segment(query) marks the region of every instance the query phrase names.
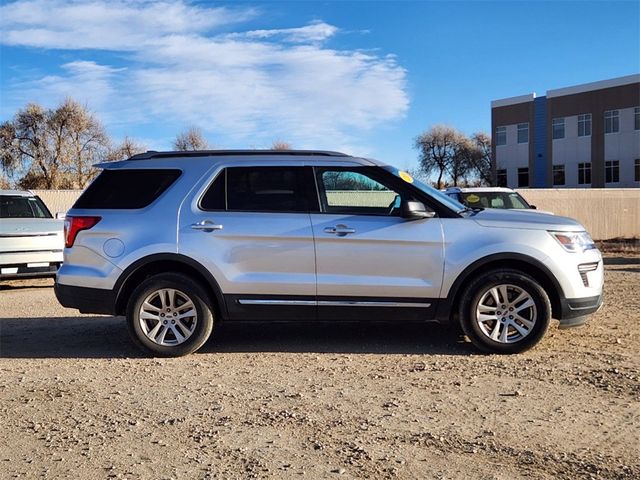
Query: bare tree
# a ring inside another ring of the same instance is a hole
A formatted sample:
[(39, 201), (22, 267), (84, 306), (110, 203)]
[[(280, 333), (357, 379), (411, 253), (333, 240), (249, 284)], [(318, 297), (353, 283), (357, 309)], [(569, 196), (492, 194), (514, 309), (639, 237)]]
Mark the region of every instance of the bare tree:
[(47, 113), (40, 105), (30, 103), (24, 109), (17, 112), (13, 120), (5, 121), (0, 127), (0, 154), (3, 170), (9, 176), (20, 170), (40, 169), (41, 176), (45, 179), (45, 183), (52, 184), (56, 168), (57, 158), (48, 158), (47, 131), (46, 125), (47, 121)]
[(108, 138), (102, 124), (83, 106), (71, 99), (65, 99), (56, 109), (46, 109), (36, 104), (29, 104), (23, 109), (17, 112), (13, 120), (5, 122), (0, 126), (0, 155), (2, 168), (6, 174), (21, 173), (22, 178), (16, 183), (24, 187), (59, 188), (84, 188), (97, 172), (90, 165), (105, 158), (108, 144)]
[(468, 179), (472, 172), (472, 159), (475, 154), (475, 146), (471, 140), (460, 133), (453, 149), (454, 149), (454, 153), (450, 161), (448, 172), (454, 186), (459, 186), (461, 182), (468, 183)]
[(200, 128), (196, 127), (191, 127), (177, 135), (173, 143), (174, 149), (180, 151), (191, 151), (212, 149), (212, 147), (205, 138)]
[(472, 156), (470, 157), (471, 169), (482, 184), (493, 185), (494, 181), (492, 167), (492, 149), (491, 138), (487, 133), (481, 132), (477, 132), (472, 135), (471, 139), (474, 147)]
[(138, 143), (130, 137), (125, 136), (121, 143), (117, 146), (111, 147), (107, 156), (107, 161), (114, 161), (127, 159), (136, 154), (143, 153), (147, 150), (146, 146)]
[(458, 166), (454, 166), (455, 162), (459, 161), (460, 145), (464, 140), (464, 136), (454, 128), (443, 125), (436, 125), (418, 136), (415, 140), (414, 147), (419, 150), (420, 154), (419, 161), (420, 167), (426, 175), (437, 174), (437, 181), (436, 185), (439, 190), (444, 186), (443, 179), (453, 171), (457, 178), (460, 178), (461, 174)]
[(293, 150), (292, 149), (292, 145), (289, 143), (285, 141), (279, 140), (275, 140), (272, 144), (270, 150), (279, 151)]
[(65, 162), (65, 171), (67, 178), (67, 183), (76, 188), (84, 188), (97, 173), (91, 165), (97, 161), (106, 159), (108, 153), (109, 139), (102, 124), (82, 106), (73, 100), (67, 99), (55, 112), (53, 126), (58, 129), (66, 129), (66, 137), (64, 141), (66, 157)]

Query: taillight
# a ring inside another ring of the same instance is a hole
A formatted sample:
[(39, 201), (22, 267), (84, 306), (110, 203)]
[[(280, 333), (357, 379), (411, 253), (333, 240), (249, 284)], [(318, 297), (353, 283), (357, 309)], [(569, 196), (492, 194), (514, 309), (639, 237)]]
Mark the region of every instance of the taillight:
[(68, 248), (72, 247), (75, 241), (77, 235), (80, 231), (89, 229), (96, 225), (102, 218), (98, 216), (66, 216), (64, 223), (64, 227), (65, 247)]

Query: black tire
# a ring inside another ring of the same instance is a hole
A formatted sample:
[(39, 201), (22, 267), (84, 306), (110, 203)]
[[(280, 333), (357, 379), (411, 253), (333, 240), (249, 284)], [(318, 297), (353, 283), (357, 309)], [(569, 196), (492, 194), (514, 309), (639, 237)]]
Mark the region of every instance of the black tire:
[[(465, 334), (477, 348), (487, 353), (510, 354), (523, 352), (535, 346), (546, 333), (551, 319), (552, 310), (548, 294), (535, 279), (521, 271), (509, 269), (496, 269), (480, 274), (471, 280), (463, 291), (459, 307), (460, 324)], [(497, 302), (495, 314), (491, 313), (492, 304), (496, 303), (496, 293), (498, 300), (504, 300), (504, 292), (510, 300)], [(528, 297), (512, 304), (511, 303), (524, 292)], [(485, 319), (481, 320), (478, 314), (479, 308), (485, 311)], [(498, 339), (491, 338), (498, 329)], [(495, 321), (486, 319), (495, 316)], [(521, 307), (530, 303), (530, 307)]]
[[(204, 288), (189, 277), (179, 273), (166, 273), (147, 278), (132, 292), (127, 305), (126, 314), (128, 330), (135, 344), (144, 351), (159, 356), (174, 357), (183, 356), (196, 351), (205, 343), (212, 333), (214, 325), (214, 311), (209, 298)], [(151, 297), (153, 305), (163, 317), (161, 321), (167, 326), (160, 325), (160, 335), (155, 337), (158, 341), (164, 330), (165, 335), (162, 339), (162, 344), (152, 340), (144, 331), (145, 326), (152, 334), (155, 320), (146, 321), (140, 317), (141, 308), (146, 299)], [(184, 303), (180, 306), (175, 307), (173, 312), (165, 313), (164, 309), (157, 307), (168, 302), (167, 291), (174, 291), (175, 304)], [(195, 310), (195, 315), (187, 316), (181, 326), (176, 325), (174, 318), (179, 319), (182, 314), (190, 315)], [(189, 304), (185, 299), (192, 301), (193, 310)], [(180, 335), (184, 336), (184, 340), (180, 341)]]

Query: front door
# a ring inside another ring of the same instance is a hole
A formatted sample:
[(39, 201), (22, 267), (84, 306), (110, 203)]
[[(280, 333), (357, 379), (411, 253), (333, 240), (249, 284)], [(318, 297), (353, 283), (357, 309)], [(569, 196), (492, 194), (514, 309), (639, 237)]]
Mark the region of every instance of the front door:
[(416, 220), (401, 218), (401, 199), (412, 199), (409, 189), (405, 190), (389, 178), (390, 173), (372, 167), (321, 167), (314, 169), (320, 197), (320, 213), (311, 213), (316, 251), (318, 310), (319, 318), (325, 320), (356, 319), (426, 319), (433, 318), (442, 283), (443, 271), (443, 237), (440, 219), (436, 217)]

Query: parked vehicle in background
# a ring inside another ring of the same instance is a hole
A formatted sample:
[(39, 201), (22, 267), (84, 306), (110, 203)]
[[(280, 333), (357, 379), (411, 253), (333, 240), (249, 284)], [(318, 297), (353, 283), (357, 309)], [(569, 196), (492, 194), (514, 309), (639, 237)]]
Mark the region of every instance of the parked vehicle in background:
[[(446, 195), (471, 208), (490, 208), (513, 209), (528, 209), (537, 210), (536, 205), (530, 205), (519, 193), (512, 189), (503, 187), (449, 187), (443, 191)], [(551, 212), (542, 211), (538, 210), (538, 212), (551, 214)]]
[(63, 249), (64, 245), (63, 230), (63, 220), (53, 219), (50, 212), (40, 198), (29, 191), (9, 190), (0, 190), (0, 279), (31, 277), (54, 276), (63, 260)]
[(563, 328), (582, 324), (602, 303), (603, 268), (601, 255), (582, 225), (569, 218), (494, 209), (471, 209), (387, 164), (330, 151), (264, 151), (146, 152), (128, 160), (97, 165), (104, 169), (68, 212), (65, 222), (65, 261), (56, 278), (55, 292), (62, 305), (88, 313), (125, 315), (133, 340), (149, 352), (173, 357), (198, 350), (212, 333), (215, 321), (314, 321), (458, 322), (471, 341), (483, 351), (516, 354), (538, 343), (555, 317)]

